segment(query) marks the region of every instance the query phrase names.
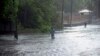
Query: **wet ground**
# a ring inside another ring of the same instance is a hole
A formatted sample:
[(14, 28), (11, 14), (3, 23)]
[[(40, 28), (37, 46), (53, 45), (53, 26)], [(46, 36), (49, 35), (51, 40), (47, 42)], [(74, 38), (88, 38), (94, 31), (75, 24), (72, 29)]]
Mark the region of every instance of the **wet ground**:
[[(49, 37), (51, 36), (47, 34), (45, 35), (19, 35), (19, 39), (18, 41), (14, 41), (14, 40), (13, 36), (1, 36), (0, 38), (3, 40), (0, 40), (0, 56), (100, 56), (100, 37), (99, 39), (100, 35), (100, 26), (98, 25), (88, 25), (86, 29), (84, 26), (68, 27), (66, 27), (62, 30), (64, 31), (56, 31), (55, 37), (57, 37), (53, 40)], [(7, 40), (4, 40), (5, 39)]]

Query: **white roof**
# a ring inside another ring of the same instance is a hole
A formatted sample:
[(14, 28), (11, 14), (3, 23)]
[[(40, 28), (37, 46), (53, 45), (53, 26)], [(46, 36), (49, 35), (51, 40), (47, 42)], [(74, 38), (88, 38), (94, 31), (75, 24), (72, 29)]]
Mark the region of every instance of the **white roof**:
[(84, 10), (79, 11), (79, 13), (86, 13), (93, 12), (87, 9), (82, 9)]

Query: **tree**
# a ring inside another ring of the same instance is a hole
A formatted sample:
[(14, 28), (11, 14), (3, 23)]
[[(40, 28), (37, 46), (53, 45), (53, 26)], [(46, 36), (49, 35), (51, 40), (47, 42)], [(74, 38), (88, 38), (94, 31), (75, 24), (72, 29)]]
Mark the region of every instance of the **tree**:
[(19, 1), (17, 0), (2, 0), (0, 3), (0, 12), (1, 10), (0, 15), (0, 20), (6, 20), (14, 22), (16, 20), (14, 19), (18, 19), (16, 18), (17, 16), (18, 9), (19, 3)]
[(53, 0), (20, 0), (20, 6), (18, 14), (19, 15), (18, 18), (19, 16), (19, 21), (20, 21), (23, 27), (28, 28), (38, 29), (42, 32), (44, 32), (49, 31), (51, 26), (50, 27), (51, 23), (51, 19), (53, 18), (54, 12)]

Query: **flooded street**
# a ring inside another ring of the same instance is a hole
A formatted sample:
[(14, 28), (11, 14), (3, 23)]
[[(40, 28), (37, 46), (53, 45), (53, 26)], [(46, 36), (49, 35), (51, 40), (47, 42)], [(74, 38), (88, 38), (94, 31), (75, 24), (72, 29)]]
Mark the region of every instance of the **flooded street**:
[[(5, 40), (7, 41), (1, 40), (0, 43), (0, 56), (100, 56), (100, 37), (99, 39), (100, 35), (100, 26), (98, 25), (88, 25), (87, 28), (84, 28), (84, 26), (67, 27), (66, 27), (61, 31), (56, 31), (55, 37), (56, 37), (53, 41), (50, 36), (51, 35), (19, 35), (19, 40), (17, 41), (12, 40), (13, 38), (13, 36), (11, 40)], [(5, 36), (7, 37), (2, 36), (1, 38), (11, 38), (11, 36)]]
[(0, 56), (100, 56), (100, 0), (1, 0), (0, 3)]

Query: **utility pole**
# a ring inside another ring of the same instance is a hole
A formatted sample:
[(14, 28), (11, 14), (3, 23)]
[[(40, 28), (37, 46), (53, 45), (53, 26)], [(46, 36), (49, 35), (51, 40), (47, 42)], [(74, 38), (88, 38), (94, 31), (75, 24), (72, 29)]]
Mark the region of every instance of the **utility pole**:
[(71, 0), (71, 13), (70, 24), (70, 28), (72, 26), (72, 22), (73, 10), (73, 0)]
[(96, 4), (97, 2), (97, 15), (99, 18), (99, 0), (97, 0)]
[[(14, 32), (14, 36), (16, 39), (17, 40), (18, 40), (18, 36), (17, 25), (17, 19), (15, 15), (16, 14), (13, 15), (15, 20), (14, 23), (15, 28), (14, 26), (15, 29)], [(15, 5), (14, 1), (15, 3), (15, 0), (13, 0), (13, 10), (15, 9), (14, 6), (15, 8), (14, 4)]]
[(64, 0), (62, 0), (62, 14), (61, 25), (63, 29), (63, 25), (64, 15)]
[[(93, 12), (91, 12), (90, 16), (91, 20), (90, 18), (91, 22), (90, 20), (91, 24), (93, 20)], [(92, 0), (91, 1), (91, 11), (93, 11), (93, 5)]]

